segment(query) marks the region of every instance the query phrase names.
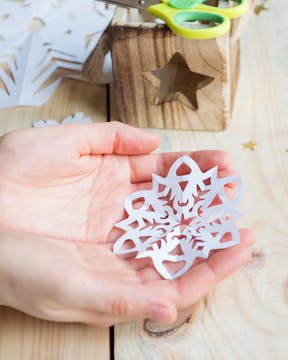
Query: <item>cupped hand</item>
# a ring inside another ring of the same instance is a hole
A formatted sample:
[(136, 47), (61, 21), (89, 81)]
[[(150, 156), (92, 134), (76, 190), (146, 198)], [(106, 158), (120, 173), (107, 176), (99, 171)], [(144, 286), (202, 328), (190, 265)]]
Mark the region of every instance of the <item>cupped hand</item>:
[[(138, 190), (150, 188), (152, 172), (165, 176), (172, 164), (182, 153), (150, 154), (159, 144), (159, 139), (152, 134), (120, 123), (114, 122), (85, 125), (64, 125), (38, 129), (32, 129), (10, 133), (0, 138), (0, 228), (16, 231), (23, 231), (59, 239), (105, 243), (113, 243), (120, 235), (119, 231), (113, 225), (124, 218), (123, 204), (126, 196)], [(215, 166), (219, 167), (219, 176), (230, 176), (230, 159), (226, 153), (219, 151), (200, 151), (188, 154), (197, 162), (203, 171)]]
[(117, 256), (111, 251), (111, 244), (102, 244), (53, 239), (34, 235), (28, 233), (0, 232), (0, 275), (1, 279), (0, 296), (0, 304), (7, 305), (43, 319), (70, 322), (80, 322), (104, 327), (131, 320), (150, 318), (156, 321), (172, 323), (177, 317), (177, 309), (187, 308), (198, 300), (210, 289), (245, 263), (250, 257), (249, 246), (254, 240), (253, 236), (249, 230), (240, 230), (241, 242), (236, 246), (214, 253), (209, 259), (197, 264), (181, 277), (175, 280), (164, 280), (159, 275), (148, 260), (125, 259)]

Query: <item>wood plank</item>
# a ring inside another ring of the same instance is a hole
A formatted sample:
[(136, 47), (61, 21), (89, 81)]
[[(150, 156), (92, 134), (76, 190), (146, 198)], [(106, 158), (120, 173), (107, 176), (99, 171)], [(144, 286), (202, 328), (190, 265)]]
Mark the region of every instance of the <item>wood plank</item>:
[[(288, 209), (287, 205), (288, 189), (287, 183), (288, 173), (287, 159), (288, 142), (287, 121), (288, 105), (287, 100), (288, 76), (288, 29), (286, 25), (286, 2), (282, 0), (270, 0), (265, 6), (271, 10), (261, 12), (259, 16), (253, 16), (242, 35), (241, 42), (241, 67), (238, 92), (236, 98), (234, 117), (228, 130), (220, 133), (205, 132), (163, 131), (152, 130), (162, 138), (161, 150), (221, 149), (229, 151), (233, 158), (236, 170), (241, 174), (245, 191), (242, 203), (242, 209), (245, 215), (242, 220), (242, 225), (251, 227), (256, 231), (257, 240), (253, 250), (251, 262), (230, 278), (219, 285), (197, 304), (193, 307), (191, 321), (172, 334), (158, 337), (151, 337), (144, 331), (142, 322), (120, 325), (115, 328), (115, 359), (198, 359), (283, 359), (287, 358), (288, 314), (287, 306), (288, 298), (287, 286), (288, 282), (288, 248), (287, 237)], [(256, 145), (254, 151), (247, 150), (241, 145), (252, 140)]]
[(80, 81), (77, 81), (69, 79), (64, 79), (60, 85), (51, 97), (48, 102), (38, 107), (26, 107), (8, 108), (0, 109), (0, 134), (10, 131), (30, 127), (33, 122), (39, 120), (54, 119), (60, 121), (65, 117), (76, 112), (83, 112), (95, 122), (106, 121), (106, 86), (97, 86)]
[(68, 360), (91, 359), (96, 360), (109, 359), (109, 331), (86, 325), (80, 324), (73, 324), (55, 323), (46, 321), (42, 321), (19, 312), (8, 308), (1, 307), (0, 310), (0, 359), (5, 360), (9, 359), (16, 360), (53, 360)]
[[(9, 308), (0, 307), (0, 360), (66, 360), (92, 359), (106, 360), (110, 358), (109, 329), (99, 329), (95, 327), (78, 324), (65, 324), (42, 321)], [(65, 79), (47, 103), (39, 107), (32, 107), (10, 108), (0, 110), (0, 134), (19, 129), (31, 127), (32, 122), (39, 120), (54, 119), (59, 121), (65, 117), (79, 111), (91, 117), (94, 122), (106, 121), (106, 107), (106, 86), (97, 86), (78, 81)]]

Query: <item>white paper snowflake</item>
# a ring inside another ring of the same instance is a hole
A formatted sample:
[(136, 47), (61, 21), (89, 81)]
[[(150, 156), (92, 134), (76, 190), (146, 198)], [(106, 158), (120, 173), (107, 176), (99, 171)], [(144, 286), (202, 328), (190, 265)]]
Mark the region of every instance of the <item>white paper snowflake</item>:
[[(153, 174), (152, 181), (152, 190), (146, 190), (135, 192), (126, 198), (124, 206), (128, 217), (115, 226), (126, 232), (114, 243), (113, 251), (117, 254), (131, 254), (137, 252), (136, 258), (150, 257), (159, 273), (166, 279), (174, 279), (184, 274), (192, 265), (196, 258), (207, 258), (211, 250), (227, 248), (240, 242), (236, 221), (241, 215), (236, 209), (242, 190), (241, 182), (239, 177), (217, 178), (217, 167), (211, 169), (206, 172), (202, 172), (194, 161), (186, 155), (178, 159), (171, 167), (166, 178)], [(224, 187), (232, 183), (238, 184), (235, 196), (229, 198)], [(170, 263), (174, 263), (173, 271)]]
[(0, 0), (0, 107), (6, 107), (20, 105), (39, 105), (45, 102), (57, 87), (64, 75), (56, 70), (65, 69), (65, 77), (81, 78), (81, 72), (83, 64), (98, 42), (100, 37), (110, 22), (114, 12), (106, 9), (104, 3), (91, 0), (25, 0), (21, 1), (7, 0)]
[(92, 122), (91, 118), (87, 117), (82, 112), (78, 112), (73, 115), (69, 116), (65, 118), (60, 122), (57, 121), (52, 119), (43, 120), (39, 120), (33, 123), (31, 127), (40, 128), (57, 125), (64, 124), (91, 124)]

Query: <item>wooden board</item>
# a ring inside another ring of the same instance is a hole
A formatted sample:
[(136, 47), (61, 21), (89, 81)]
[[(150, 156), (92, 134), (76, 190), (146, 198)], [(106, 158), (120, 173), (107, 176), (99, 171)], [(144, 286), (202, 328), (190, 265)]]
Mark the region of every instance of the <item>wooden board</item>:
[(39, 120), (53, 119), (60, 121), (67, 116), (80, 111), (83, 112), (94, 121), (107, 121), (107, 116), (106, 111), (107, 107), (106, 100), (106, 86), (97, 86), (79, 81), (64, 79), (59, 87), (51, 97), (48, 102), (41, 106), (37, 107), (26, 107), (8, 108), (0, 109), (0, 134), (19, 129), (30, 127), (33, 122)]
[[(288, 209), (287, 203), (288, 195), (287, 179), (288, 175), (288, 132), (287, 128), (288, 112), (287, 92), (288, 84), (288, 29), (286, 25), (286, 0), (270, 0), (264, 4), (269, 9), (252, 18), (241, 39), (241, 68), (233, 121), (227, 131), (219, 133), (154, 130), (162, 139), (161, 150), (208, 149), (218, 148), (229, 151), (233, 156), (235, 167), (242, 177), (245, 191), (242, 203), (242, 209), (245, 215), (242, 220), (242, 225), (251, 227), (256, 231), (257, 241), (254, 246), (252, 261), (232, 277), (218, 286), (191, 309), (192, 318), (175, 332), (168, 335), (156, 337), (149, 336), (144, 330), (142, 322), (117, 326), (115, 330), (115, 359), (162, 360), (179, 359), (183, 360), (238, 359), (242, 360), (251, 359), (287, 359), (288, 345)], [(248, 150), (249, 144), (250, 140), (256, 144), (254, 151)]]
[(5, 360), (9, 359), (14, 360), (73, 360), (86, 359), (105, 360), (109, 359), (109, 331), (86, 325), (78, 324), (65, 324), (42, 321), (11, 309), (0, 307), (0, 359)]
[[(252, 18), (241, 39), (241, 69), (233, 119), (228, 130), (220, 133), (162, 130), (148, 130), (160, 135), (162, 142), (160, 151), (208, 149), (218, 148), (229, 151), (233, 158), (236, 170), (241, 174), (245, 190), (242, 206), (244, 214), (242, 224), (256, 230), (257, 242), (254, 247), (252, 261), (235, 275), (220, 285), (191, 309), (192, 319), (172, 334), (160, 337), (152, 337), (143, 331), (143, 322), (137, 322), (115, 327), (115, 359), (125, 360), (136, 359), (223, 360), (230, 359), (283, 360), (287, 358), (288, 346), (288, 255), (287, 238), (288, 210), (287, 206), (288, 190), (287, 186), (288, 170), (288, 106), (287, 102), (288, 74), (288, 29), (286, 25), (286, 0), (269, 0), (265, 6), (270, 9)], [(38, 320), (2, 306), (0, 313), (0, 360), (18, 360), (109, 359), (109, 331), (77, 324), (58, 324)], [(83, 111), (95, 121), (106, 121), (106, 88), (66, 80), (49, 102), (40, 108), (6, 109), (0, 110), (0, 133), (31, 126), (33, 121), (50, 117), (58, 120), (77, 111)], [(112, 105), (109, 119), (118, 120), (116, 108)], [(241, 145), (251, 141), (256, 144), (253, 152)], [(258, 0), (259, 5), (265, 2)]]

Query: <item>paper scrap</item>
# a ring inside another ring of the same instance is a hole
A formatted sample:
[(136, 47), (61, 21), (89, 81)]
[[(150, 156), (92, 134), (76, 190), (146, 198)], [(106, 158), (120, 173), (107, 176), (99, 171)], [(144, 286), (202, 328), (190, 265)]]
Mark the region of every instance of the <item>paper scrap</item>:
[(33, 123), (32, 122), (32, 127), (39, 128), (50, 126), (53, 126), (63, 124), (71, 124), (75, 123), (82, 124), (88, 124), (92, 123), (92, 122), (91, 118), (85, 116), (84, 113), (80, 112), (77, 112), (77, 113), (71, 116), (69, 116), (63, 119), (62, 122), (59, 122), (55, 120), (51, 119), (43, 120), (39, 120)]
[(0, 108), (21, 105), (40, 105), (47, 101), (64, 77), (82, 79), (81, 73), (83, 64), (96, 45), (104, 31), (111, 21), (113, 14), (111, 7), (107, 11), (105, 3), (91, 0), (25, 0), (21, 1), (7, 0), (0, 0)]
[[(176, 159), (165, 178), (152, 173), (152, 189), (139, 191), (131, 194), (125, 200), (124, 207), (128, 217), (115, 225), (125, 232), (115, 243), (113, 248), (114, 254), (136, 254), (137, 259), (148, 257), (152, 259), (155, 269), (166, 279), (174, 279), (179, 277), (189, 270), (196, 258), (207, 258), (211, 250), (223, 249), (239, 243), (240, 237), (236, 222), (241, 214), (236, 208), (241, 196), (242, 188), (240, 177), (231, 176), (222, 178), (217, 177), (217, 166), (205, 172), (201, 171), (196, 162), (186, 155)], [(232, 198), (228, 197), (224, 186), (234, 183), (238, 185)]]

